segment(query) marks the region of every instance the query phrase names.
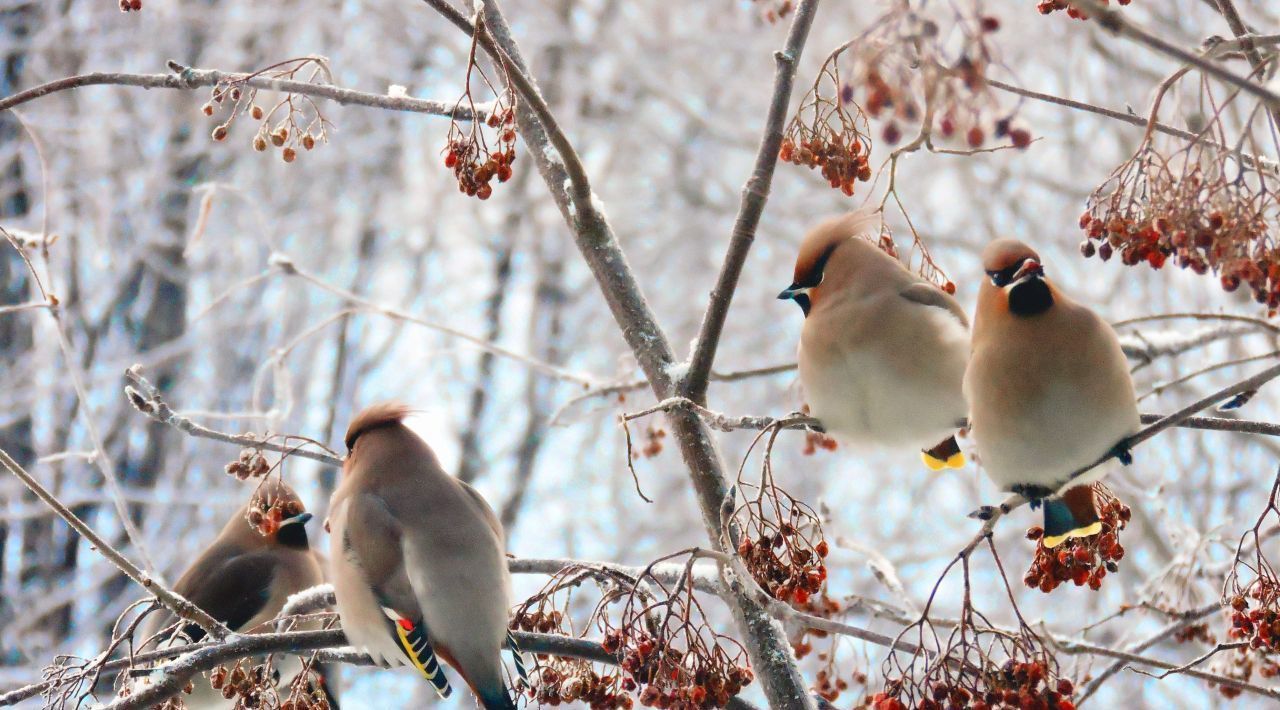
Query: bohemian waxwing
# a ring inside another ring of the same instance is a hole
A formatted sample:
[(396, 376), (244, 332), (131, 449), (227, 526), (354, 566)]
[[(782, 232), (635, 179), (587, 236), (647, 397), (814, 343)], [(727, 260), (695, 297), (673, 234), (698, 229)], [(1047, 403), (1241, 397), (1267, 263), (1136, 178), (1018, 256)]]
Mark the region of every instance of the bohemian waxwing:
[(999, 488), (1017, 493), (1035, 503), (1044, 500), (1045, 546), (1052, 548), (1068, 538), (1095, 535), (1101, 527), (1089, 483), (1103, 476), (1102, 466), (1072, 480), (1071, 474), (1112, 452), (1126, 465), (1132, 458), (1119, 444), (1141, 426), (1133, 385), (1118, 338), (1110, 326), (1093, 312), (1065, 296), (1045, 278), (1040, 257), (1034, 250), (1016, 240), (997, 240), (986, 247), (981, 260), (989, 280), (981, 284), (974, 324), (972, 353), (964, 385), (970, 405), (970, 426), (981, 464)]
[[(322, 567), (309, 545), (305, 524), (312, 518), (295, 492), (281, 481), (270, 480), (255, 490), (248, 503), (234, 514), (214, 541), (179, 578), (172, 589), (239, 634), (275, 632), (274, 625), (266, 623), (278, 615), (291, 595), (323, 583)], [(182, 696), (185, 706), (195, 709), (231, 708), (234, 704), (204, 682), (196, 682), (193, 694)], [(278, 687), (286, 687), (303, 670), (300, 657), (281, 653), (273, 661)], [(174, 635), (161, 641), (161, 646), (200, 641), (206, 633), (194, 624), (186, 624)], [(155, 615), (145, 625), (144, 639), (176, 621), (172, 616)], [(298, 630), (320, 628), (317, 621), (298, 625)], [(332, 708), (338, 707), (328, 687), (323, 688)], [(279, 523), (271, 516), (274, 509), (279, 509)], [(319, 681), (325, 685), (321, 669), (316, 666)]]
[(428, 444), (402, 423), (411, 411), (401, 404), (385, 403), (366, 408), (350, 423), (345, 440), (348, 451), (342, 480), (332, 496), (328, 525), (331, 536), (330, 561), (339, 615), (348, 640), (383, 665), (411, 665), (445, 698), (452, 690), (437, 660), (437, 655), (457, 671), (487, 710), (516, 708), (504, 681), (501, 650), (511, 648), (518, 673), (524, 677), (523, 663), (507, 627), (511, 593), (502, 526), (483, 498), (470, 486), (444, 472)]
[(869, 241), (877, 217), (866, 210), (832, 218), (814, 227), (804, 238), (794, 270), (794, 282), (777, 297), (796, 301), (805, 314), (798, 354), (799, 373), (811, 414), (820, 420), (828, 433), (854, 443), (919, 446), (930, 469), (964, 466), (964, 459), (952, 435), (967, 412), (961, 385), (969, 351), (968, 320), (955, 298), (917, 275)]

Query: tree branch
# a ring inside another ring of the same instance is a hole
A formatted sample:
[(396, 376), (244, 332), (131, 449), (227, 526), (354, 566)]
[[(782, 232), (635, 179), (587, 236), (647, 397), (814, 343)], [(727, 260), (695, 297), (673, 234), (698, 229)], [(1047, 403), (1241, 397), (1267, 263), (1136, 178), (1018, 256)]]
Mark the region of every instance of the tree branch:
[(783, 50), (775, 54), (775, 72), (773, 92), (753, 170), (742, 190), (740, 205), (731, 235), (729, 246), (703, 318), (687, 371), (678, 389), (682, 395), (696, 402), (704, 403), (709, 377), (722, 333), (743, 266), (754, 242), (755, 234), (768, 197), (783, 138), (783, 130), (789, 108), (797, 65), (804, 47), (818, 7), (816, 1), (800, 3)]
[(1261, 84), (1227, 70), (1207, 59), (1175, 45), (1127, 21), (1121, 13), (1097, 0), (1072, 0), (1072, 2), (1097, 20), (1099, 26), (1110, 33), (1124, 37), (1195, 68), (1208, 75), (1232, 85), (1264, 102), (1270, 110), (1280, 109), (1280, 96)]
[(240, 82), (255, 88), (330, 99), (342, 105), (358, 105), (389, 110), (441, 116), (463, 121), (473, 120), (472, 112), (467, 107), (455, 106), (456, 102), (435, 101), (362, 92), (330, 85), (266, 77), (252, 74), (192, 68), (170, 61), (169, 65), (174, 74), (140, 74), (97, 72), (63, 78), (33, 87), (0, 99), (0, 112), (58, 92), (93, 85), (129, 86), (150, 89), (192, 90), (203, 87), (211, 87), (226, 82)]

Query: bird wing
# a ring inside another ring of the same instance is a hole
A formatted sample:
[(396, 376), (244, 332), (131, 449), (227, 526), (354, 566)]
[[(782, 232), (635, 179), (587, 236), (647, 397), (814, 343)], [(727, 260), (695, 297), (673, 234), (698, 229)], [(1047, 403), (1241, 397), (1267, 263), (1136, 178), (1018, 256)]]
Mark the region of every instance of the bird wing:
[(498, 538), (500, 540), (505, 540), (505, 533), (500, 521), (488, 503), (476, 489), (464, 481), (459, 480), (457, 481), (474, 502), (480, 510), (485, 521)]
[(899, 292), (900, 296), (909, 301), (932, 307), (942, 308), (956, 317), (962, 325), (968, 328), (969, 324), (966, 314), (958, 302), (948, 294), (932, 284), (921, 282), (917, 282), (908, 286)]
[(348, 503), (343, 544), (344, 553), (360, 570), (387, 618), (388, 633), (394, 636), (407, 659), (433, 686), (442, 699), (448, 697), (452, 692), (448, 681), (439, 664), (420, 610), (407, 576), (403, 559), (401, 526), (384, 499), (375, 494), (363, 493), (352, 496)]
[[(189, 600), (234, 631), (240, 631), (252, 619), (260, 614), (271, 597), (271, 586), (277, 571), (276, 561), (265, 549), (228, 556), (221, 564), (202, 564), (200, 560), (175, 584), (175, 591)], [(204, 630), (193, 624), (187, 624), (182, 631), (193, 643), (201, 640), (205, 634)]]

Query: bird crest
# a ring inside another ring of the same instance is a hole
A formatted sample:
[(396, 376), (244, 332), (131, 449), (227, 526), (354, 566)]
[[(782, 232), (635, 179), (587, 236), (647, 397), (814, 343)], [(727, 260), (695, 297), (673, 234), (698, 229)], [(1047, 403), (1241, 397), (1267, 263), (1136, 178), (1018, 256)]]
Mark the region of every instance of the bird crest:
[(415, 411), (403, 403), (391, 401), (371, 405), (363, 410), (353, 419), (348, 428), (345, 438), (345, 444), (349, 452), (352, 450), (359, 436), (377, 428), (398, 424)]

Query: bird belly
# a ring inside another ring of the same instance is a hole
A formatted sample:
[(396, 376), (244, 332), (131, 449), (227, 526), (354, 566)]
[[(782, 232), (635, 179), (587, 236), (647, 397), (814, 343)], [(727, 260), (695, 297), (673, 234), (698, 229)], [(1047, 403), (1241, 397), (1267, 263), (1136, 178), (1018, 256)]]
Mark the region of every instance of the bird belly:
[(368, 653), (375, 662), (384, 666), (404, 665), (406, 661), (396, 641), (388, 631), (387, 618), (369, 586), (363, 582), (364, 574), (355, 562), (350, 559), (341, 542), (345, 539), (346, 507), (345, 502), (330, 515), (331, 531), (330, 561), (334, 568), (334, 584), (337, 609), (345, 635), (352, 646)]
[[(1122, 407), (1103, 407), (1063, 385), (1057, 387), (1051, 395), (1005, 412), (998, 423), (986, 420), (975, 413), (973, 432), (981, 462), (991, 479), (1003, 490), (1029, 484), (1058, 490), (1069, 482), (1072, 473), (1098, 460), (1123, 438), (1136, 430), (1136, 412), (1131, 414)], [(1075, 483), (1095, 481), (1103, 475), (1105, 467), (1099, 467)]]
[(870, 443), (889, 446), (907, 445), (929, 448), (953, 433), (966, 412), (962, 383), (966, 354), (965, 330), (947, 314), (941, 314), (955, 324), (939, 323), (945, 330), (919, 340), (913, 352), (904, 352), (873, 340), (836, 349), (823, 357), (801, 357), (800, 374), (810, 411), (834, 437), (857, 443)]

